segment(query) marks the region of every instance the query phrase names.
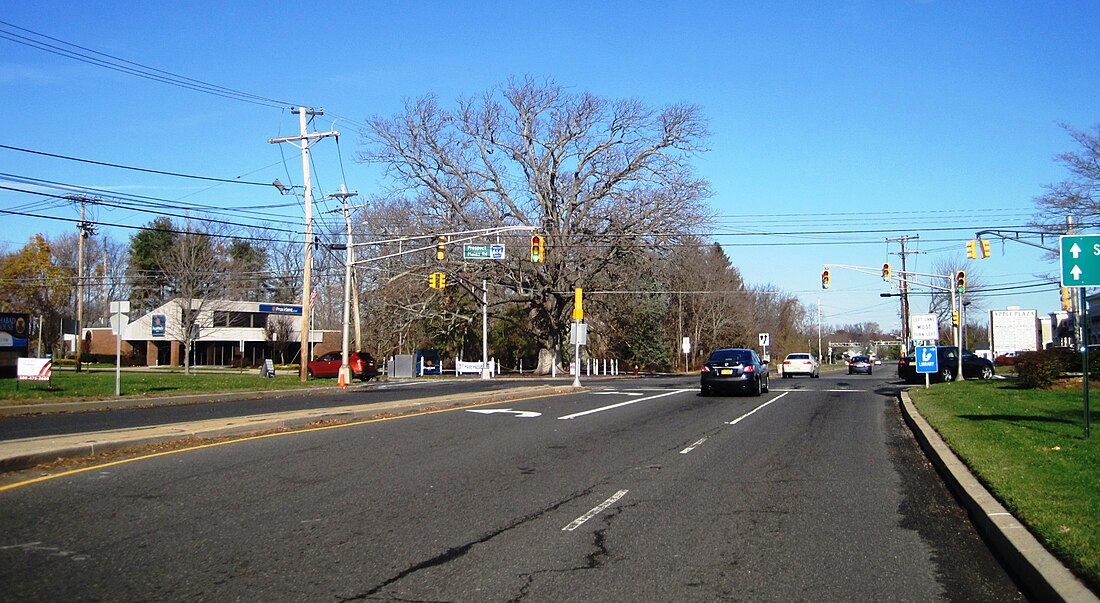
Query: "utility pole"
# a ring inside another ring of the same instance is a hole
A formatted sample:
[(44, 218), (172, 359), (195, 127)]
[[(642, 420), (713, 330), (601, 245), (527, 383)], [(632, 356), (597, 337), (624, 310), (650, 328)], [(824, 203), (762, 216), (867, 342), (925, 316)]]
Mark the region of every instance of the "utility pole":
[[(907, 279), (900, 279), (901, 309), (901, 326), (903, 355), (908, 353), (910, 341), (909, 326), (910, 308), (908, 296), (908, 288)], [(909, 253), (916, 253), (906, 251), (906, 244), (911, 239), (919, 239), (919, 235), (910, 236), (906, 235), (895, 239), (886, 239), (886, 243), (896, 242), (900, 243), (901, 251), (894, 255), (900, 255), (901, 261), (902, 275), (906, 274), (907, 270), (906, 258)]]
[(78, 242), (78, 265), (76, 285), (77, 291), (77, 305), (75, 355), (75, 371), (81, 372), (83, 313), (83, 303), (84, 293), (83, 289), (84, 277), (84, 240), (95, 232), (95, 226), (85, 220), (86, 203), (90, 201), (99, 201), (82, 195), (74, 195), (66, 197), (70, 200), (80, 203), (80, 221), (77, 226), (80, 231)]
[(354, 261), (353, 233), (348, 202), (349, 198), (357, 195), (357, 193), (348, 193), (345, 185), (341, 183), (341, 192), (330, 196), (341, 199), (342, 203), (342, 209), (346, 225), (347, 233), (343, 306), (342, 337), (342, 360), (339, 383), (340, 387), (345, 387), (349, 384), (352, 377), (349, 362), (349, 319), (351, 299), (352, 277), (352, 268)]
[[(310, 142), (331, 136), (338, 137), (340, 132), (332, 131), (323, 133), (317, 132), (311, 133), (307, 131), (308, 122), (307, 117), (324, 114), (323, 109), (308, 109), (304, 107), (298, 107), (293, 110), (299, 115), (300, 135), (292, 137), (272, 138), (268, 142), (273, 144), (299, 141), (302, 152), (305, 222), (303, 289), (302, 305), (303, 311), (300, 338), (300, 380), (306, 381), (308, 377), (307, 368), (309, 352), (311, 277), (313, 237), (312, 230), (312, 190), (309, 154)], [(275, 185), (281, 190), (281, 185)]]

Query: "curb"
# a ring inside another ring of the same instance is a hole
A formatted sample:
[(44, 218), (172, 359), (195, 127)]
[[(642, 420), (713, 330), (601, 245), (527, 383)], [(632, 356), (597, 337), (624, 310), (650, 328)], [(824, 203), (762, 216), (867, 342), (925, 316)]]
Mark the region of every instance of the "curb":
[(977, 479), (918, 411), (905, 390), (900, 393), (902, 415), (925, 453), (957, 498), (967, 510), (974, 525), (1032, 597), (1041, 601), (1096, 602), (1100, 599), (1034, 537)]
[(0, 472), (18, 471), (63, 458), (81, 458), (105, 452), (195, 438), (207, 439), (225, 436), (241, 436), (279, 429), (296, 429), (322, 421), (353, 421), (371, 418), (383, 413), (460, 405), (490, 404), (539, 395), (553, 395), (578, 391), (571, 386), (557, 385), (542, 385), (516, 388), (489, 393), (480, 392), (425, 398), (414, 402), (404, 401), (374, 403), (223, 418), (172, 424), (58, 436), (47, 436), (0, 442)]

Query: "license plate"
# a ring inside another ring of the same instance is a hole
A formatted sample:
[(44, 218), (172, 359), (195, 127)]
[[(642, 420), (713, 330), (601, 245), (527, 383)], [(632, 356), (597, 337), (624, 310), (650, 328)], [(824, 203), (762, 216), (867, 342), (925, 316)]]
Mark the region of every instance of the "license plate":
[(732, 369), (721, 369), (719, 372), (720, 375), (732, 375), (733, 373)]

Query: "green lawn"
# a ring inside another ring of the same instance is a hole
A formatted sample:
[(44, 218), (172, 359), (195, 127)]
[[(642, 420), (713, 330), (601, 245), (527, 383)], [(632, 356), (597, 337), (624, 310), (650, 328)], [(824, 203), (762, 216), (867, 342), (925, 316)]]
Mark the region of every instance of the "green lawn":
[[(289, 389), (330, 386), (337, 385), (337, 379), (315, 379), (304, 383), (299, 380), (296, 366), (285, 370), (276, 370), (276, 378), (262, 378), (257, 368), (243, 371), (205, 371), (188, 375), (179, 370), (133, 371), (121, 371), (119, 392), (124, 396), (144, 396), (175, 395), (187, 393), (218, 393), (227, 391)], [(113, 369), (86, 370), (81, 372), (53, 370), (51, 382), (18, 381), (14, 379), (0, 379), (0, 404), (30, 404), (53, 401), (110, 398), (115, 394), (115, 373)]]
[[(1084, 406), (1081, 388), (1059, 391), (1017, 389), (1010, 381), (971, 381), (959, 383), (935, 384), (930, 389), (912, 388), (910, 394), (916, 406), (956, 453), (1016, 517), (1029, 526), (1037, 537), (1095, 589), (1100, 588), (1100, 433), (1093, 433), (1090, 439), (1084, 438)], [(1091, 422), (1094, 429), (1100, 428), (1100, 387), (1094, 384), (1090, 389)]]

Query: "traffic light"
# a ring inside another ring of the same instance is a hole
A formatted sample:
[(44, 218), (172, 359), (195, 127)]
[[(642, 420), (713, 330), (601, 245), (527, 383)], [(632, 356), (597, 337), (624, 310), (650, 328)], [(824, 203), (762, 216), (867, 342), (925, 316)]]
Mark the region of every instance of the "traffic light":
[(983, 259), (987, 258), (991, 256), (990, 241), (981, 238), (980, 243), (980, 257)]
[(544, 260), (544, 237), (538, 234), (534, 234), (531, 238), (531, 261), (535, 263), (542, 263)]
[(829, 269), (822, 270), (821, 283), (823, 289), (828, 289), (830, 285), (830, 278)]
[(965, 271), (959, 270), (956, 275), (956, 288), (958, 293), (965, 293), (966, 287), (966, 276)]
[(1067, 312), (1072, 310), (1072, 306), (1071, 289), (1068, 287), (1061, 287), (1060, 293), (1061, 301), (1061, 307), (1062, 311), (1067, 311)]
[(968, 259), (978, 259), (977, 246), (977, 241), (973, 240), (968, 240), (966, 244), (967, 254)]
[(583, 321), (583, 292), (581, 288), (575, 288), (575, 292), (574, 307), (572, 316), (575, 321)]
[(959, 323), (959, 313), (956, 309), (955, 311), (952, 311), (952, 326), (958, 327)]
[(436, 255), (436, 260), (441, 261), (445, 259), (447, 236), (440, 235), (437, 240)]
[(446, 284), (446, 277), (445, 273), (439, 272), (434, 272), (429, 275), (429, 287), (433, 289), (441, 289), (445, 288)]
[(884, 263), (882, 269), (882, 277), (884, 281), (889, 282), (891, 275), (891, 268), (889, 263)]

